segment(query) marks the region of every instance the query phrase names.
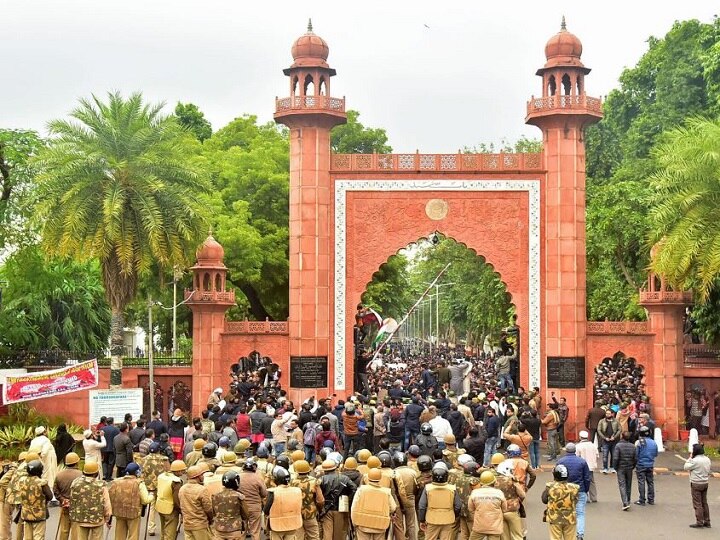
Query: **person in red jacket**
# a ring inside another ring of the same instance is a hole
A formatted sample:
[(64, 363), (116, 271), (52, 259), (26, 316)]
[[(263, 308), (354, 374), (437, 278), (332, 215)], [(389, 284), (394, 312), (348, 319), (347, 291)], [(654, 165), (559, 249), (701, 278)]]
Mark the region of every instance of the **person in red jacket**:
[(326, 441), (332, 441), (334, 448), (336, 449), (338, 448), (337, 441), (337, 437), (334, 432), (331, 428), (330, 420), (326, 417), (322, 417), (320, 422), (322, 430), (318, 432), (315, 442), (315, 450), (316, 456), (324, 446)]

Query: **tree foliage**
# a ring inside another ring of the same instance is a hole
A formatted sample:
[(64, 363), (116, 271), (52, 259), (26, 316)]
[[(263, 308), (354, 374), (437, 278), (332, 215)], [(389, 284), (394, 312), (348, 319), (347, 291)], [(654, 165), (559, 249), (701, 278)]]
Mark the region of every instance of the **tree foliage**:
[(368, 154), (377, 153), (381, 154), (386, 153), (392, 153), (392, 148), (387, 144), (388, 138), (385, 129), (381, 128), (370, 128), (363, 125), (359, 120), (360, 112), (353, 110), (347, 110), (347, 123), (342, 125), (336, 126), (331, 133), (331, 148), (334, 153), (347, 153)]
[(161, 114), (162, 105), (144, 104), (141, 94), (136, 93), (125, 99), (118, 93), (111, 93), (105, 102), (94, 96), (89, 100), (83, 99), (71, 114), (72, 120), (56, 120), (49, 124), (52, 139), (38, 156), (40, 197), (39, 216), (42, 221), (43, 247), (50, 256), (75, 258), (79, 260), (98, 259), (107, 299), (112, 311), (111, 328), (112, 354), (111, 385), (121, 384), (122, 332), (125, 306), (135, 297), (139, 276), (148, 273), (154, 263), (162, 267), (185, 266), (198, 243), (206, 222), (200, 195), (207, 190), (204, 171), (191, 163), (186, 135), (175, 119)]
[(41, 149), (43, 142), (36, 132), (27, 130), (0, 129), (0, 252), (5, 248), (13, 248), (32, 241), (33, 235), (29, 226), (29, 218), (32, 214), (34, 203), (34, 173), (31, 161), (33, 157)]
[(381, 265), (379, 270), (374, 275), (362, 297), (363, 304), (372, 307), (384, 317), (393, 317), (399, 322), (415, 300), (412, 296), (412, 285), (410, 281), (408, 257), (404, 253), (399, 253), (390, 257), (386, 263)]
[(0, 345), (14, 350), (25, 349), (33, 350), (59, 348), (63, 350), (86, 351), (102, 350), (106, 348), (109, 331), (110, 311), (105, 298), (97, 261), (77, 262), (69, 258), (44, 259), (40, 248), (31, 245), (16, 251), (0, 269), (0, 279), (8, 283), (3, 288), (2, 306), (0, 310)]
[(195, 104), (178, 102), (175, 108), (174, 112), (179, 124), (188, 129), (201, 143), (212, 136), (212, 127), (209, 121), (205, 118), (204, 114)]

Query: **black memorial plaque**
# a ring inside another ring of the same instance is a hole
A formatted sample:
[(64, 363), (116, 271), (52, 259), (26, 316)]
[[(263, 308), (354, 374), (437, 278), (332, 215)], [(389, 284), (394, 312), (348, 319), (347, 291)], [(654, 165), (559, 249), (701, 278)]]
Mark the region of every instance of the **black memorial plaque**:
[(290, 356), (290, 386), (296, 388), (323, 388), (328, 386), (328, 358), (325, 356), (315, 356), (311, 357), (301, 356)]
[(564, 388), (568, 389), (577, 388), (585, 388), (585, 357), (547, 357), (547, 384), (548, 388)]

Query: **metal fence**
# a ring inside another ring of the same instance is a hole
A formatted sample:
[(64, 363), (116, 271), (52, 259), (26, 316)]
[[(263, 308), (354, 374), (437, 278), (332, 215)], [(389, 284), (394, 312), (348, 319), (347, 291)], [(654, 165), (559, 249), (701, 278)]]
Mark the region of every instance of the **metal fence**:
[[(0, 351), (0, 369), (25, 368), (53, 368), (71, 365), (95, 358), (100, 367), (110, 367), (110, 358), (107, 350), (95, 351), (70, 351), (53, 349), (33, 351), (24, 350), (16, 351)], [(153, 354), (153, 361), (155, 366), (183, 366), (192, 364), (192, 359), (189, 357), (173, 355), (171, 351), (159, 351)], [(136, 356), (128, 350), (123, 357), (123, 365), (129, 367), (148, 367), (148, 358), (144, 356)]]

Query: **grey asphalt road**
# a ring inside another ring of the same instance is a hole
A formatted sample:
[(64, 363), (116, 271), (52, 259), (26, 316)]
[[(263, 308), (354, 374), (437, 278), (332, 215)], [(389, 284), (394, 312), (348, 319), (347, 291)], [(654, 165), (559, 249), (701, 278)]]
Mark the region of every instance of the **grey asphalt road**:
[[(688, 477), (671, 474), (660, 474), (655, 476), (656, 492), (656, 505), (642, 507), (632, 504), (630, 511), (622, 511), (619, 492), (615, 475), (595, 473), (599, 502), (588, 505), (586, 516), (586, 540), (599, 539), (610, 540), (628, 537), (634, 540), (666, 539), (716, 539), (720, 537), (720, 479), (711, 479), (709, 493), (710, 514), (715, 526), (710, 529), (695, 530), (688, 527), (694, 521)], [(528, 514), (528, 540), (549, 539), (547, 525), (542, 520), (543, 505), (540, 498), (545, 483), (553, 480), (550, 472), (544, 471), (539, 474), (538, 480), (528, 494), (526, 506)], [(55, 538), (59, 508), (51, 508), (46, 537), (51, 540)], [(633, 500), (637, 499), (637, 484), (634, 478), (633, 487)], [(106, 538), (114, 539), (114, 526)], [(184, 538), (181, 531), (179, 538)]]

